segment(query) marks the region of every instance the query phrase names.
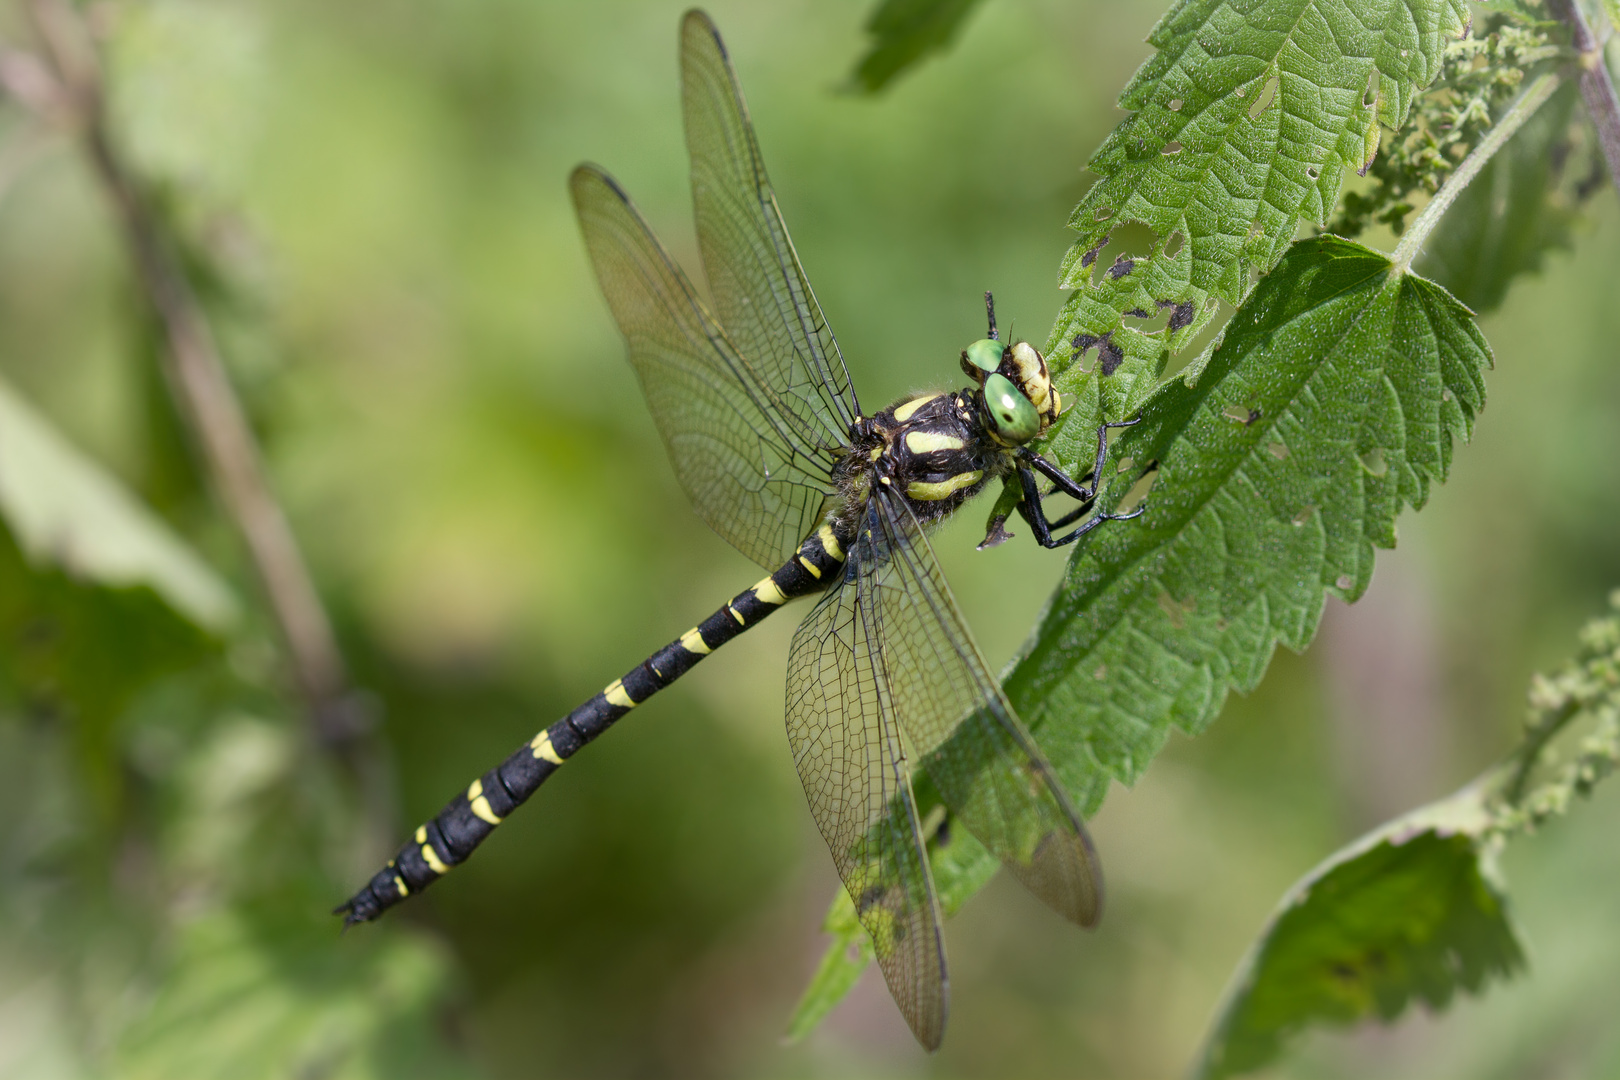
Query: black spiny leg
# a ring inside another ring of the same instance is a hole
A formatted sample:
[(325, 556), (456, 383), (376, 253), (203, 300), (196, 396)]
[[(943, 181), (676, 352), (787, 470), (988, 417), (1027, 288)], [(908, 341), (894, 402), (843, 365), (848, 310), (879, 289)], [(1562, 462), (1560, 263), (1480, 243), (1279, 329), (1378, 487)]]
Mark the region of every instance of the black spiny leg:
[[(1026, 449), (1020, 449), (1018, 474), (1024, 498), (1018, 505), (1019, 512), (1031, 526), (1039, 543), (1045, 548), (1056, 548), (1071, 543), (1106, 521), (1133, 519), (1146, 510), (1145, 502), (1129, 514), (1100, 513), (1092, 517), (1068, 535), (1054, 538), (1053, 532), (1074, 522), (1091, 509), (1101, 485), (1101, 478), (1107, 455), (1107, 430), (1128, 427), (1140, 421), (1140, 416), (1130, 421), (1103, 423), (1097, 430), (1097, 450), (1093, 468), (1078, 482), (1040, 455)], [(1080, 506), (1057, 519), (1047, 519), (1034, 470), (1054, 481), (1054, 489), (1079, 500)], [(1091, 486), (1085, 486), (1083, 480), (1091, 480)]]

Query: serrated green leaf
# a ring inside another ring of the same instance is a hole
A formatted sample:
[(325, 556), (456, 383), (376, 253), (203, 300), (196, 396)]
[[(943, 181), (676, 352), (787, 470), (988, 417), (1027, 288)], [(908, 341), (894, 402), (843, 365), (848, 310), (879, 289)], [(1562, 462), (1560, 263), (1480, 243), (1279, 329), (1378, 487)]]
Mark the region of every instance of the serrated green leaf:
[[(1100, 179), (1079, 203), (1069, 223), (1080, 235), (1063, 261), (1061, 284), (1075, 290), (1055, 324), (1046, 352), (1060, 372), (1102, 338), (1131, 364), (1156, 376), (1168, 354), (1183, 347), (1215, 313), (1214, 298), (1241, 303), (1255, 274), (1275, 265), (1304, 219), (1323, 224), (1337, 199), (1345, 167), (1364, 168), (1378, 151), (1380, 123), (1396, 129), (1404, 122), (1414, 94), (1437, 75), (1447, 38), (1462, 34), (1469, 15), (1463, 0), (1181, 0), (1164, 16), (1147, 40), (1159, 51), (1142, 66), (1118, 101), (1131, 112), (1090, 160)], [(1098, 256), (1118, 228), (1129, 223), (1148, 227), (1155, 236), (1145, 255), (1098, 268)], [(1106, 387), (1112, 407), (1132, 412), (1137, 400)], [(1148, 320), (1167, 313), (1163, 329), (1127, 324), (1125, 316)]]
[(1379, 829), (1330, 857), (1291, 888), (1235, 975), (1200, 1064), (1198, 1076), (1214, 1079), (1256, 1070), (1273, 1061), (1288, 1038), (1312, 1023), (1350, 1024), (1370, 1017), (1390, 1021), (1417, 1000), (1436, 1010), (1446, 1007), (1458, 989), (1478, 994), (1492, 978), (1507, 978), (1525, 966), (1524, 951), (1482, 841), (1492, 826), (1485, 788), (1476, 786)]
[[(1349, 241), (1324, 236), (1296, 243), (1241, 307), (1196, 378), (1162, 385), (1116, 445), (1116, 459), (1136, 462), (1124, 481), (1157, 461), (1157, 478), (1142, 518), (1098, 530), (1081, 542), (1059, 591), (1003, 685), (1085, 816), (1096, 812), (1112, 780), (1132, 784), (1176, 728), (1194, 735), (1214, 719), (1229, 691), (1254, 688), (1278, 643), (1302, 651), (1311, 640), (1328, 593), (1353, 601), (1371, 580), (1374, 547), (1394, 545), (1396, 516), (1403, 505), (1421, 506), (1449, 468), (1453, 439), (1467, 439), (1482, 401), (1490, 351), (1467, 310), (1432, 282), (1396, 271), (1387, 256)], [(995, 875), (996, 863), (965, 835), (934, 853), (933, 872), (942, 898), (957, 906)], [(1086, 453), (1084, 437), (1050, 447), (1071, 470)]]
[(180, 613), (207, 629), (220, 631), (236, 618), (237, 604), (229, 589), (199, 557), (107, 471), (76, 449), (6, 384), (0, 380), (0, 512), (32, 562), (52, 564), (83, 578), (114, 587), (148, 585)]
[[(1194, 384), (1176, 380), (1162, 387), (1117, 444), (1117, 455), (1160, 467), (1142, 519), (1096, 531), (1080, 551), (1025, 653), (1005, 681), (1009, 695), (1088, 814), (1098, 806), (1111, 778), (1131, 784), (1176, 727), (1195, 734), (1213, 718), (1229, 690), (1253, 688), (1278, 642), (1299, 651), (1309, 643), (1328, 592), (1353, 601), (1370, 581), (1374, 546), (1393, 546), (1396, 515), (1404, 504), (1421, 506), (1448, 470), (1453, 440), (1467, 437), (1482, 401), (1490, 351), (1466, 309), (1430, 281), (1396, 272), (1383, 254), (1330, 236), (1297, 243), (1239, 311)], [(1078, 444), (1061, 456), (1070, 466), (1080, 457)]]
[(1416, 268), (1445, 287), (1477, 313), (1492, 310), (1501, 303), (1513, 278), (1538, 270), (1547, 251), (1569, 246), (1570, 231), (1576, 212), (1572, 201), (1555, 184), (1561, 148), (1567, 153), (1569, 125), (1580, 90), (1574, 80), (1566, 82), (1458, 196), (1426, 246)]
[(865, 28), (872, 41), (851, 75), (850, 84), (862, 93), (873, 94), (883, 90), (897, 78), (932, 54), (947, 49), (980, 0), (882, 0), (870, 15)]

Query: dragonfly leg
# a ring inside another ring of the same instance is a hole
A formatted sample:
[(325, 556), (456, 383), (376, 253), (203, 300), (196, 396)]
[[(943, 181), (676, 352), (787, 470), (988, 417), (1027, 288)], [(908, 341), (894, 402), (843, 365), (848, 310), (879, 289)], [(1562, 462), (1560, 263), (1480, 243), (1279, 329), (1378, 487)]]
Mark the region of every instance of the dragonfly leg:
[[(1097, 450), (1092, 469), (1078, 482), (1040, 455), (1027, 450), (1020, 453), (1019, 478), (1024, 497), (1018, 507), (1020, 513), (1030, 525), (1042, 547), (1053, 548), (1067, 545), (1106, 521), (1132, 519), (1146, 510), (1145, 502), (1129, 514), (1098, 513), (1066, 536), (1054, 537), (1053, 533), (1071, 524), (1091, 510), (1097, 495), (1108, 449), (1107, 436), (1108, 429), (1129, 427), (1140, 421), (1139, 417), (1128, 421), (1102, 423), (1097, 430)], [(1048, 519), (1034, 474), (1035, 470), (1052, 480), (1055, 489), (1080, 501), (1080, 506), (1059, 518)]]

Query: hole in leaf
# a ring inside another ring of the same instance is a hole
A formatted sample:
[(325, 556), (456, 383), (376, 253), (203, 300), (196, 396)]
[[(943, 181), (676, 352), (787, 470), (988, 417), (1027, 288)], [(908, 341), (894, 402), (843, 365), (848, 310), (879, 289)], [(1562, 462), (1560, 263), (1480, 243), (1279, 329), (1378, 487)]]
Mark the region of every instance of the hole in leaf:
[(1363, 467), (1370, 474), (1376, 477), (1382, 477), (1387, 473), (1388, 467), (1380, 447), (1375, 447), (1359, 456)]
[(1126, 472), (1134, 463), (1134, 458), (1130, 456), (1126, 456), (1119, 461), (1116, 471), (1118, 473)]
[(1113, 209), (1105, 207), (1099, 207), (1094, 212), (1094, 219), (1097, 221), (1103, 221), (1109, 219), (1113, 214)]
[(1290, 452), (1287, 446), (1279, 442), (1270, 442), (1268, 445), (1268, 451), (1279, 461), (1286, 460)]
[(1183, 99), (1175, 98), (1168, 103), (1168, 108), (1172, 111), (1180, 111), (1184, 103)]
[(1308, 504), (1292, 518), (1292, 524), (1297, 527), (1302, 526), (1307, 523), (1317, 510), (1314, 504)]
[(1362, 104), (1366, 107), (1372, 107), (1377, 103), (1380, 86), (1379, 70), (1375, 67), (1370, 71), (1368, 81), (1362, 99)]
[(1234, 405), (1230, 405), (1223, 410), (1222, 415), (1228, 419), (1242, 424), (1246, 427), (1252, 424), (1261, 417), (1260, 409)]
[(1447, 388), (1443, 388), (1442, 395), (1442, 402), (1451, 402), (1453, 399), (1453, 394), (1449, 387)]
[(1270, 106), (1277, 96), (1280, 86), (1280, 77), (1274, 74), (1266, 82), (1248, 111), (1251, 120), (1257, 120), (1262, 113)]
[(1172, 156), (1179, 153), (1182, 149), (1182, 144), (1178, 141), (1172, 141), (1165, 144), (1161, 150), (1161, 154), (1165, 156)]
[(1348, 574), (1342, 574), (1336, 579), (1335, 583), (1336, 587), (1342, 591), (1348, 591), (1354, 587), (1355, 583), (1354, 579)]
[(1164, 256), (1173, 258), (1180, 251), (1184, 244), (1184, 239), (1183, 234), (1179, 231), (1175, 231), (1171, 235), (1165, 245), (1164, 252)]
[(1308, 177), (1312, 180), (1318, 179), (1321, 174), (1321, 167), (1318, 165), (1312, 165), (1307, 168), (1306, 173)]
[(1093, 674), (1094, 679), (1098, 681), (1105, 680), (1108, 670), (1106, 663), (1100, 663)]
[(1124, 355), (1122, 348), (1111, 340), (1112, 330), (1101, 336), (1081, 333), (1077, 335), (1071, 342), (1074, 353), (1080, 360), (1081, 371), (1088, 372), (1092, 369), (1085, 366), (1083, 354), (1095, 346), (1098, 354), (1098, 366), (1102, 375), (1111, 375), (1123, 363)]
[(1149, 494), (1159, 474), (1158, 461), (1152, 461), (1141, 477), (1136, 481), (1116, 507), (1114, 512), (1122, 514), (1130, 512), (1138, 507)]

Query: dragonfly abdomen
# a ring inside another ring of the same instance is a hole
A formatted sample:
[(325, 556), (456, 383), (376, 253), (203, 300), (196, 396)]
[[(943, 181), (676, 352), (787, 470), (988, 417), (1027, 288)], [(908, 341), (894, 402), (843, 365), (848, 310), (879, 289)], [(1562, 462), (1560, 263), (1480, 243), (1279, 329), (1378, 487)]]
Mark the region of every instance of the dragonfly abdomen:
[(390, 907), (427, 887), (458, 865), (571, 756), (657, 692), (668, 686), (710, 653), (757, 624), (791, 599), (819, 592), (835, 581), (846, 560), (847, 539), (841, 540), (831, 525), (824, 525), (778, 570), (732, 600), (533, 738), (451, 800), (436, 817), (421, 826), (369, 883), (335, 911), (345, 916), (345, 925), (375, 919)]

